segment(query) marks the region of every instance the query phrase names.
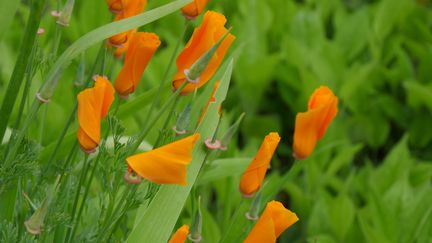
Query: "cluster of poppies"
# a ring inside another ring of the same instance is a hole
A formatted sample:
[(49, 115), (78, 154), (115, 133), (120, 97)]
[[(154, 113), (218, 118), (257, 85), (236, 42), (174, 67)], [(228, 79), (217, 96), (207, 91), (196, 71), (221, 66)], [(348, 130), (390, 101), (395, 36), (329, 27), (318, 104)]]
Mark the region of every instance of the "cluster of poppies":
[[(144, 70), (161, 43), (156, 33), (139, 32), (135, 29), (111, 37), (108, 42), (115, 50), (115, 56), (121, 56), (125, 53), (123, 66), (114, 83), (114, 87), (106, 77), (95, 76), (95, 86), (81, 92), (78, 96), (78, 119), (79, 123), (78, 136), (79, 143), (83, 151), (90, 154), (96, 150), (100, 142), (100, 122), (106, 116), (117, 92), (119, 99), (125, 99), (137, 89)], [(208, 10), (204, 15), (201, 25), (195, 29), (190, 39), (176, 60), (177, 71), (172, 80), (172, 86), (174, 90), (181, 89), (181, 94), (186, 95), (206, 84), (213, 76), (235, 38), (225, 27), (226, 19), (223, 14)], [(192, 160), (192, 153), (196, 143), (200, 140), (200, 134), (194, 134), (147, 152), (130, 156), (126, 159), (130, 172), (156, 184), (170, 184), (187, 185), (187, 167)], [(310, 98), (307, 112), (297, 114), (295, 126), (293, 150), (293, 156), (299, 160), (307, 158), (313, 151), (316, 145), (317, 141), (321, 139), (337, 112), (337, 98), (329, 88), (321, 86), (315, 91)], [(279, 235), (298, 220), (296, 214), (285, 208), (280, 202), (273, 201), (268, 203), (264, 211), (244, 242), (275, 242)], [(275, 131), (265, 137), (254, 158), (241, 177), (240, 190), (244, 197), (251, 197), (259, 191), (264, 180), (267, 169), (279, 143), (281, 138)], [(147, 4), (147, 0), (107, 0), (108, 7), (115, 15), (115, 22), (141, 13)], [(189, 80), (187, 70), (220, 40), (222, 40), (215, 53), (211, 58), (197, 80)], [(188, 19), (193, 19), (201, 13), (209, 0), (196, 0), (182, 8), (183, 15)], [(189, 228), (186, 224), (174, 234), (169, 242), (173, 243), (184, 242), (189, 232)], [(213, 92), (201, 116), (200, 121), (211, 103), (215, 101), (214, 95), (220, 83), (216, 82)]]

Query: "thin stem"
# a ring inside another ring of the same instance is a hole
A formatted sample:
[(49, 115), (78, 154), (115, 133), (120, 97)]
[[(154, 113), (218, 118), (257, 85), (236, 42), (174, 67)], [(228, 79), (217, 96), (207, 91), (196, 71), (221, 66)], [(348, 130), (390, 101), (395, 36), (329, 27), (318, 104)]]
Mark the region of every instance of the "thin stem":
[(234, 214), (231, 218), (230, 220), (230, 224), (228, 228), (224, 233), (220, 241), (218, 242), (224, 242), (226, 238), (230, 233), (233, 227), (235, 221), (237, 220), (239, 213), (244, 201), (244, 200), (243, 196), (240, 200), (240, 202), (234, 212)]
[(70, 222), (72, 226), (72, 228), (69, 228), (66, 234), (66, 239), (69, 239), (69, 235), (71, 234), (71, 229), (74, 230), (74, 224), (73, 224), (75, 217), (75, 215), (79, 199), (79, 195), (81, 190), (82, 183), (83, 184), (89, 168), (89, 159), (88, 161), (89, 155), (87, 154), (86, 153), (84, 158), (83, 165), (83, 166), (79, 181), (78, 186), (77, 186), (74, 198), (73, 206), (72, 207), (71, 218)]
[(167, 116), (165, 121), (161, 129), (161, 131), (154, 145), (155, 148), (160, 146), (162, 142), (162, 139), (164, 135), (163, 133), (166, 129), (167, 128), (172, 117), (177, 106), (180, 96), (177, 96), (172, 106), (170, 111)]

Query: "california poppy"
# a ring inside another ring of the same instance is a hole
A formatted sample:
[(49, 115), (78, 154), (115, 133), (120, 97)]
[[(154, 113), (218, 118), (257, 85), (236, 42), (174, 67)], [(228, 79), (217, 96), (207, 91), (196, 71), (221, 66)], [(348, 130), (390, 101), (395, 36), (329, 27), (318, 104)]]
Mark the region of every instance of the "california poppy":
[(280, 141), (280, 137), (278, 133), (272, 132), (265, 137), (255, 157), (251, 162), (243, 174), (241, 178), (240, 185), (240, 190), (242, 194), (246, 197), (250, 197), (259, 190), (261, 186), (273, 155)]
[(101, 76), (95, 76), (95, 84), (93, 88), (88, 88), (78, 94), (78, 117), (79, 127), (77, 136), (81, 147), (85, 151), (91, 152), (93, 150), (97, 147), (100, 141), (100, 122), (108, 113), (110, 107), (114, 99), (114, 89), (109, 81), (105, 78)]
[(111, 12), (117, 14), (123, 11), (124, 6), (123, 1), (125, 0), (106, 0), (108, 6)]
[(194, 1), (188, 4), (181, 9), (182, 13), (183, 11), (184, 16), (190, 19), (192, 19), (196, 17), (201, 14), (209, 0), (194, 0)]
[(173, 184), (186, 185), (186, 175), (187, 165), (192, 161), (192, 153), (195, 143), (200, 139), (200, 134), (195, 134), (182, 139), (158, 148), (153, 150), (132, 156), (126, 159), (129, 167), (136, 173), (142, 177), (152, 182), (159, 184)]
[[(144, 11), (145, 8), (147, 4), (147, 0), (123, 0), (121, 1), (122, 5), (122, 9), (115, 17), (115, 21), (117, 21), (134, 16)], [(131, 32), (136, 32), (136, 29), (132, 29), (115, 35), (109, 38), (109, 44), (118, 48), (124, 47), (125, 43), (126, 43), (131, 40), (130, 39)], [(118, 7), (118, 2), (117, 5)]]
[(288, 228), (298, 221), (297, 215), (284, 207), (283, 204), (277, 201), (270, 201), (266, 206), (264, 211), (251, 231), (247, 237), (244, 241), (244, 243), (275, 243), (277, 238)]
[[(173, 79), (172, 84), (175, 91), (186, 81), (185, 70), (187, 70), (221, 38), (228, 30), (224, 27), (226, 20), (225, 15), (212, 11), (207, 11), (204, 16), (201, 26), (195, 29), (191, 38), (177, 59), (176, 64), (178, 70)], [(182, 91), (182, 94), (187, 94), (202, 86), (209, 81), (222, 61), (228, 49), (234, 40), (235, 38), (232, 34), (228, 34), (216, 51), (215, 55), (213, 56), (208, 65), (199, 78), (198, 82), (196, 84), (188, 83)]]
[(189, 233), (189, 227), (188, 225), (184, 225), (178, 229), (172, 236), (168, 243), (184, 243), (186, 240)]
[(314, 91), (309, 100), (308, 108), (307, 112), (298, 113), (296, 117), (293, 148), (294, 153), (293, 154), (296, 159), (306, 159), (313, 151), (318, 140), (322, 138), (327, 128), (337, 113), (338, 109), (337, 107), (338, 103), (338, 99), (328, 87), (322, 86)]
[(145, 69), (151, 58), (161, 43), (157, 35), (153, 33), (141, 32), (136, 32), (133, 36), (126, 54), (126, 56), (123, 67), (116, 79), (114, 85), (116, 90), (119, 95), (127, 97), (129, 94), (134, 92), (138, 85), (141, 79), (143, 73)]

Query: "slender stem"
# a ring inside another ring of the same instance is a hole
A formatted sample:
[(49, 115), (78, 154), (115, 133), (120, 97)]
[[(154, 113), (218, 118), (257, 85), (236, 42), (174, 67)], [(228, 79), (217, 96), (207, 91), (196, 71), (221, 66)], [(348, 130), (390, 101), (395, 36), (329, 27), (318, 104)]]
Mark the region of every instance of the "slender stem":
[(228, 228), (224, 233), (220, 241), (218, 242), (224, 242), (226, 238), (230, 233), (232, 230), (234, 223), (237, 219), (239, 215), (239, 213), (244, 201), (244, 200), (243, 196), (240, 200), (240, 202), (234, 212), (234, 214), (231, 218), (230, 220), (230, 224)]
[(154, 145), (155, 148), (160, 146), (163, 141), (162, 141), (164, 136), (164, 132), (168, 126), (171, 119), (177, 106), (180, 96), (177, 96), (171, 108), (170, 112), (169, 112), (163, 125), (156, 141)]
[(84, 183), (89, 167), (89, 159), (88, 161), (89, 155), (87, 154), (86, 153), (84, 158), (83, 165), (83, 166), (80, 177), (79, 182), (77, 186), (74, 198), (73, 206), (72, 207), (70, 223), (71, 223), (72, 226), (73, 227), (68, 229), (66, 236), (66, 240), (69, 239), (69, 235), (71, 234), (71, 229), (73, 230), (74, 226), (73, 221), (74, 223), (75, 215), (79, 199), (79, 197), (82, 185)]
[(2, 141), (4, 136), (7, 125), (11, 114), (22, 83), (25, 72), (25, 70), (30, 62), (32, 61), (28, 56), (32, 51), (33, 46), (35, 42), (36, 35), (42, 15), (43, 10), (46, 0), (40, 0), (38, 1), (32, 1), (32, 5), (25, 32), (21, 45), (19, 49), (20, 51), (11, 77), (0, 109), (0, 141)]

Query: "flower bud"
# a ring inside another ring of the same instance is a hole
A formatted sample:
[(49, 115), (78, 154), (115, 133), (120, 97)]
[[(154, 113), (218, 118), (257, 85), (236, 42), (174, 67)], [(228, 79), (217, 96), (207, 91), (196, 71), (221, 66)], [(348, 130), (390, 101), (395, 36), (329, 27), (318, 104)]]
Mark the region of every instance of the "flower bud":
[(262, 198), (261, 193), (262, 195), (261, 191), (259, 191), (253, 200), (251, 206), (249, 210), (245, 215), (248, 220), (254, 221), (258, 220), (259, 216), (259, 213), (261, 205)]
[(190, 116), (192, 108), (191, 104), (188, 104), (180, 114), (177, 120), (175, 127), (173, 127), (173, 130), (177, 133), (175, 134), (180, 135), (185, 134), (187, 129), (189, 125), (190, 120)]
[(59, 17), (56, 23), (66, 27), (69, 26), (70, 21), (72, 14), (74, 6), (75, 0), (67, 0), (67, 1), (62, 11), (61, 12)]
[(223, 151), (227, 150), (227, 148), (232, 138), (237, 131), (239, 126), (245, 115), (245, 113), (242, 113), (235, 123), (227, 130), (220, 140), (221, 143), (220, 150), (224, 150)]
[(201, 202), (201, 196), (199, 196), (198, 199), (198, 204), (197, 209), (194, 214), (192, 222), (191, 230), (189, 236), (188, 234), (188, 239), (192, 241), (193, 242), (200, 242), (202, 239), (202, 233), (201, 235), (202, 229), (202, 221)]

